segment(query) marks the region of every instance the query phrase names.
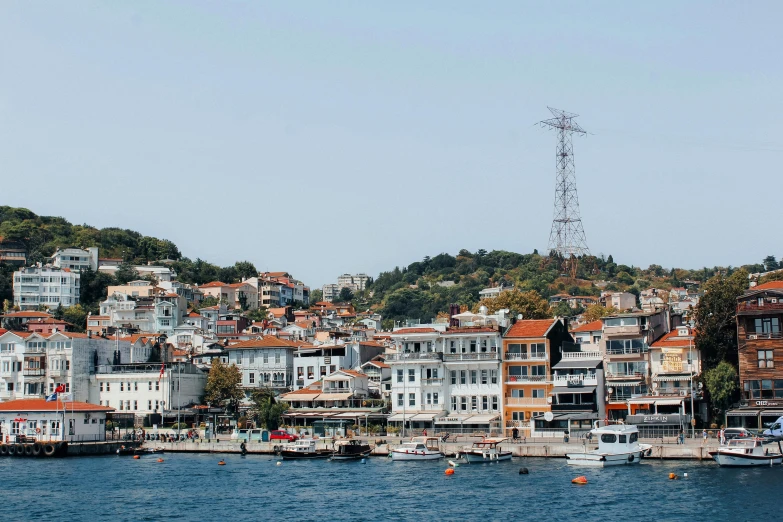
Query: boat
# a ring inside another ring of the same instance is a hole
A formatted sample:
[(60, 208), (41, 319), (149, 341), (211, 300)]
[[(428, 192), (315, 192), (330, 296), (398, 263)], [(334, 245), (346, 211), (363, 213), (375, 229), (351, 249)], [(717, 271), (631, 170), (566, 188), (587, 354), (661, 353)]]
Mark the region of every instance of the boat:
[(459, 456), (468, 463), (484, 463), (511, 460), (512, 456), (511, 451), (502, 451), (499, 445), (508, 438), (486, 438), (481, 441), (475, 442), (470, 446), (466, 446), (459, 452)]
[(350, 440), (346, 441), (342, 441), (337, 443), (334, 450), (331, 455), (332, 460), (356, 460), (367, 457), (371, 454), (372, 450), (371, 446), (355, 440)]
[(649, 456), (652, 446), (648, 444), (642, 444), (638, 442), (639, 433), (636, 425), (609, 425), (593, 428), (589, 433), (598, 440), (598, 447), (592, 450), (566, 454), (568, 465), (599, 467), (618, 465), (638, 464), (644, 456)]
[(413, 437), (410, 441), (402, 443), (399, 447), (392, 449), (391, 454), (392, 460), (401, 461), (426, 460), (435, 460), (445, 457), (444, 453), (440, 450), (439, 443), (439, 439), (435, 437)]
[(328, 458), (332, 456), (332, 450), (328, 449), (317, 449), (317, 441), (314, 439), (300, 439), (291, 443), (280, 446), (275, 452), (285, 460), (302, 459), (311, 459)]
[(116, 453), (121, 456), (145, 455), (148, 454), (160, 454), (164, 453), (164, 448), (158, 448), (135, 446), (123, 446), (118, 449)]
[[(752, 438), (739, 438), (728, 440), (725, 444), (720, 446), (717, 451), (712, 451), (708, 454), (722, 467), (735, 467), (768, 466), (783, 464), (783, 451), (770, 452), (769, 448), (765, 448), (763, 444), (765, 442), (760, 438), (754, 437)], [(780, 449), (780, 443), (778, 443)]]

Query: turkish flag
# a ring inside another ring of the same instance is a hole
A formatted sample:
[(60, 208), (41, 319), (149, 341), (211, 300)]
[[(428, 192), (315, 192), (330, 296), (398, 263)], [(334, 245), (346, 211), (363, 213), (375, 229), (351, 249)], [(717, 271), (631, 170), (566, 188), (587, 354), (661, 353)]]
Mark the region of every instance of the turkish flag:
[(57, 386), (54, 391), (56, 393), (64, 393), (66, 389), (64, 384), (61, 384)]

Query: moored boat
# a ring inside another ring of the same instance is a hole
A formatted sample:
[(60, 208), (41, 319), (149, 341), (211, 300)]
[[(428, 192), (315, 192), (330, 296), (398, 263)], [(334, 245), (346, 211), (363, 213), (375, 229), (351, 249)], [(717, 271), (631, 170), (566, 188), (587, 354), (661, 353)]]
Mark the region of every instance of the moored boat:
[(331, 455), (332, 460), (357, 460), (369, 456), (372, 451), (371, 445), (354, 440), (349, 440), (347, 441), (342, 441), (337, 443), (334, 450)]
[(500, 448), (500, 444), (508, 439), (505, 438), (486, 438), (481, 441), (475, 442), (470, 446), (465, 446), (459, 453), (460, 457), (464, 459), (467, 463), (484, 463), (511, 460), (512, 456), (511, 451), (504, 451)]
[(277, 447), (276, 452), (279, 455), (285, 460), (302, 459), (312, 459), (327, 458), (332, 456), (332, 450), (326, 449), (317, 449), (317, 440), (311, 439), (301, 439), (291, 443)]
[(611, 425), (593, 428), (590, 433), (598, 439), (598, 448), (587, 451), (575, 453), (567, 453), (566, 458), (569, 465), (600, 467), (619, 465), (639, 464), (643, 457), (650, 454), (652, 446), (648, 444), (642, 444), (638, 442), (638, 428), (634, 425)]
[(778, 465), (783, 463), (783, 452), (770, 452), (768, 448), (764, 448), (762, 439), (755, 437), (753, 438), (738, 438), (727, 441), (726, 444), (720, 446), (717, 451), (708, 452), (709, 454), (721, 467), (742, 467)]
[(398, 447), (391, 450), (392, 460), (402, 461), (423, 460), (436, 460), (444, 457), (444, 453), (440, 450), (439, 443), (439, 439), (435, 437), (414, 437), (408, 442), (403, 443)]

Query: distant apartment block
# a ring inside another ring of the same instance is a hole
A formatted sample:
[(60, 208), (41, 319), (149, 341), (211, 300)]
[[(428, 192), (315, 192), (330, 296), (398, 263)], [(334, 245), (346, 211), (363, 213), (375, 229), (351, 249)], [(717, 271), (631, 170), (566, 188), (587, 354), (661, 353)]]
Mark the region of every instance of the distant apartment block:
[(323, 297), (323, 301), (331, 302), (337, 297), (343, 288), (348, 288), (354, 293), (365, 290), (370, 279), (370, 277), (363, 273), (353, 275), (349, 274), (344, 274), (338, 277), (336, 284), (327, 284), (322, 287)]
[(13, 284), (14, 305), (18, 306), (20, 310), (35, 310), (40, 304), (52, 308), (57, 308), (60, 304), (64, 307), (69, 307), (79, 303), (80, 291), (80, 273), (69, 268), (61, 268), (47, 265), (21, 268), (14, 273)]
[(87, 249), (83, 249), (72, 247), (62, 249), (58, 248), (55, 252), (51, 259), (53, 266), (60, 268), (67, 268), (76, 271), (84, 270), (88, 269), (94, 271), (98, 269), (98, 247), (91, 247)]
[(0, 263), (13, 264), (11, 265), (24, 266), (26, 263), (26, 250), (23, 244), (17, 242), (5, 240), (1, 235), (0, 238)]

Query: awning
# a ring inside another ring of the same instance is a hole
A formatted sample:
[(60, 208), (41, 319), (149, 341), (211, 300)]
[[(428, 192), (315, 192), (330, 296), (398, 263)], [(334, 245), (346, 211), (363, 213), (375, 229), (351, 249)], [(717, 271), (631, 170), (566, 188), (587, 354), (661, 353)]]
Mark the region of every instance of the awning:
[(318, 401), (342, 400), (346, 400), (350, 398), (352, 394), (350, 393), (323, 393), (318, 396)]
[(658, 375), (653, 377), (653, 381), (660, 382), (685, 381), (688, 381), (691, 377), (688, 373), (687, 375)]
[(409, 413), (404, 415), (401, 413), (397, 413), (387, 418), (387, 421), (394, 422), (401, 422), (404, 420), (409, 420), (416, 414), (411, 414)]
[(726, 413), (727, 416), (757, 416), (759, 412), (759, 410), (733, 410)]
[(429, 421), (433, 420), (436, 416), (440, 415), (443, 412), (439, 412), (435, 413), (421, 413), (417, 414), (410, 418), (413, 420), (420, 421), (425, 421), (423, 420)]
[(556, 364), (551, 368), (556, 369), (570, 369), (579, 368), (592, 369), (597, 368), (602, 361), (601, 359), (595, 359), (573, 360), (567, 359), (569, 360), (562, 360)]
[(554, 387), (552, 390), (552, 394), (575, 394), (590, 393), (595, 392), (596, 386), (584, 386), (580, 387)]
[(433, 422), (436, 424), (464, 424), (466, 423), (471, 424), (467, 421), (473, 416), (471, 415), (454, 415), (450, 416), (437, 419)]
[(482, 415), (475, 415), (469, 418), (469, 420), (465, 423), (470, 424), (487, 424), (498, 419), (500, 415), (487, 414)]
[(284, 401), (312, 401), (321, 394), (317, 393), (313, 393), (311, 394), (288, 394), (280, 397)]
[[(573, 412), (569, 413), (555, 413), (552, 420), (594, 420), (598, 419), (598, 414), (590, 412)], [(533, 418), (535, 420), (545, 420), (544, 415), (540, 415)]]
[(298, 412), (289, 410), (289, 411), (283, 414), (283, 416), (293, 418), (328, 418), (334, 415), (334, 413), (328, 412), (319, 413), (317, 412)]
[(636, 398), (628, 400), (628, 403), (636, 405), (643, 404), (670, 405), (680, 405), (686, 398), (684, 397), (680, 399), (664, 398), (649, 397), (645, 398)]
[(339, 413), (332, 416), (332, 418), (351, 418), (364, 417), (366, 413), (362, 412), (342, 412), (344, 413)]
[(641, 377), (640, 379), (631, 381), (607, 381), (606, 385), (607, 387), (616, 386), (635, 386), (641, 384), (642, 380)]

